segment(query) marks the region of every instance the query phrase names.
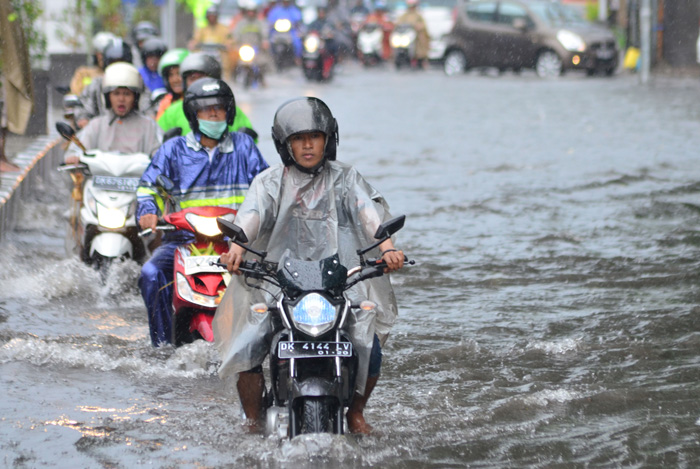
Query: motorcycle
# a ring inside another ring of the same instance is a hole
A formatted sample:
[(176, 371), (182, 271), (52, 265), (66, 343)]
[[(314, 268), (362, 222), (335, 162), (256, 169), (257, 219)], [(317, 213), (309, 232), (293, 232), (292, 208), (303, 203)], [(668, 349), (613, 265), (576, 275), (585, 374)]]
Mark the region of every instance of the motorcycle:
[(78, 129), (75, 119), (75, 112), (77, 108), (82, 108), (83, 106), (79, 96), (71, 93), (69, 86), (56, 86), (55, 90), (63, 95), (62, 102), (63, 116), (70, 124), (74, 129)]
[[(168, 204), (163, 220), (156, 226), (159, 231), (185, 231), (194, 235), (194, 241), (177, 247), (174, 254), (174, 260), (172, 334), (172, 344), (176, 347), (202, 339), (213, 343), (212, 320), (230, 279), (230, 275), (226, 269), (215, 265), (221, 254), (228, 252), (228, 245), (216, 223), (217, 218), (233, 221), (236, 211), (230, 208), (206, 206), (188, 207), (175, 212), (176, 203), (171, 195), (173, 184), (171, 180), (164, 176), (159, 176), (156, 180), (156, 188)], [(141, 237), (151, 234), (151, 229), (139, 232)]]
[(333, 40), (332, 32), (329, 27), (325, 27), (320, 31), (312, 30), (308, 32), (303, 41), (302, 64), (304, 74), (308, 80), (323, 81), (328, 81), (332, 79), (336, 59), (334, 55), (329, 49), (329, 42)]
[(275, 65), (277, 70), (281, 71), (285, 68), (292, 67), (295, 63), (295, 55), (293, 43), (293, 25), (289, 19), (277, 19), (274, 24), (271, 32), (270, 43)]
[(262, 70), (258, 63), (258, 56), (259, 52), (256, 48), (249, 44), (243, 44), (239, 49), (239, 56), (240, 60), (237, 66), (236, 76), (241, 78), (246, 89), (247, 88), (261, 86), (264, 82)]
[(69, 171), (74, 183), (72, 195), (74, 206), (70, 220), (73, 238), (67, 248), (72, 251), (71, 245), (77, 245), (82, 261), (105, 272), (114, 259), (130, 258), (140, 262), (146, 257), (147, 248), (139, 238), (134, 215), (136, 208), (136, 191), (142, 174), (150, 163), (150, 157), (144, 153), (124, 154), (94, 150), (88, 151), (76, 137), (74, 129), (65, 123), (60, 122), (56, 124), (57, 130), (65, 139), (75, 143), (83, 152), (79, 164), (65, 164), (58, 167), (59, 171)]
[(247, 283), (252, 287), (262, 289), (268, 283), (280, 289), (273, 304), (256, 304), (251, 307), (255, 313), (271, 312), (274, 329), (270, 350), (269, 364), (271, 381), (265, 400), (267, 433), (292, 438), (300, 434), (325, 432), (344, 434), (344, 413), (354, 395), (359, 360), (355, 344), (347, 328), (349, 315), (360, 309), (370, 313), (377, 307), (371, 300), (355, 304), (345, 297), (345, 292), (362, 281), (383, 275), (386, 264), (380, 259), (365, 259), (364, 255), (386, 240), (404, 225), (405, 215), (381, 224), (375, 235), (376, 242), (368, 247), (358, 250), (360, 265), (350, 270), (341, 264), (338, 254), (316, 261), (295, 260), (289, 250), (276, 263), (265, 260), (267, 253), (257, 251), (247, 246), (247, 237), (241, 228), (226, 220), (218, 219), (220, 229), (233, 242), (261, 259), (243, 261), (239, 269), (249, 283), (250, 279), (262, 280), (259, 284)]
[(391, 46), (394, 51), (395, 63), (396, 68), (399, 69), (405, 66), (414, 67), (417, 65), (415, 56), (416, 40), (417, 34), (414, 27), (408, 24), (398, 24), (395, 28), (390, 37)]
[(357, 38), (357, 46), (360, 53), (361, 60), (364, 66), (371, 66), (382, 62), (382, 55), (384, 32), (383, 28), (377, 23), (367, 23), (360, 28)]

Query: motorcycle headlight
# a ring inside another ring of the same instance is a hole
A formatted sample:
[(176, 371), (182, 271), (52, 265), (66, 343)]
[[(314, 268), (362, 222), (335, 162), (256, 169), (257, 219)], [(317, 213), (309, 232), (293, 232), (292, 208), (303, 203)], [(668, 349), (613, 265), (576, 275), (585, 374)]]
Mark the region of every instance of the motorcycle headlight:
[(254, 48), (248, 45), (243, 45), (239, 50), (239, 56), (242, 61), (246, 62), (250, 62), (254, 59), (255, 55), (255, 51)]
[(409, 46), (410, 42), (409, 36), (400, 34), (396, 34), (391, 36), (391, 43), (392, 47), (397, 48), (404, 48)]
[(566, 50), (571, 51), (584, 52), (586, 49), (586, 45), (582, 38), (577, 34), (567, 30), (559, 30), (557, 33), (557, 39), (562, 45)]
[(127, 214), (123, 208), (111, 208), (105, 207), (98, 203), (97, 204), (97, 217), (99, 225), (111, 229), (116, 229), (121, 228), (126, 224)]
[(304, 47), (307, 52), (314, 53), (319, 49), (320, 42), (319, 37), (311, 35), (313, 36), (308, 36), (304, 41)]
[(196, 232), (208, 237), (214, 237), (221, 234), (221, 232), (217, 224), (215, 217), (205, 217), (192, 213), (188, 213), (184, 215), (186, 220)]
[(284, 33), (289, 32), (291, 29), (291, 21), (287, 19), (278, 19), (274, 24), (274, 28), (277, 32)]
[(215, 308), (219, 302), (219, 296), (210, 296), (201, 294), (193, 291), (184, 275), (178, 272), (176, 276), (177, 278), (177, 290), (180, 297), (187, 301), (204, 307)]
[(321, 335), (331, 329), (335, 321), (338, 314), (338, 307), (334, 306), (324, 297), (316, 293), (312, 293), (303, 297), (296, 306), (292, 309), (292, 319), (296, 327), (303, 332), (314, 337)]

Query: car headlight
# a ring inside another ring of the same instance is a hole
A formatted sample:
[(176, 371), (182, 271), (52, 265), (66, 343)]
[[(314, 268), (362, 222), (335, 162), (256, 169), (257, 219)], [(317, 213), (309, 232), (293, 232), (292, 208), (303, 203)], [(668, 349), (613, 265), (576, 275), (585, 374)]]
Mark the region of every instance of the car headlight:
[(239, 52), (240, 59), (245, 62), (250, 62), (254, 59), (255, 55), (255, 51), (254, 48), (249, 45), (244, 45), (240, 47)]
[(316, 293), (312, 293), (303, 297), (292, 310), (292, 317), (295, 327), (307, 334), (314, 337), (321, 335), (331, 329), (335, 321), (338, 314), (338, 307), (334, 306), (324, 297)]
[(559, 30), (557, 33), (557, 39), (562, 45), (566, 50), (571, 51), (584, 52), (586, 49), (586, 45), (582, 38), (577, 34), (567, 30)]
[(206, 217), (191, 213), (185, 213), (185, 220), (189, 223), (196, 232), (208, 237), (214, 237), (220, 235), (221, 233), (216, 221), (216, 217)]
[(318, 37), (314, 35), (312, 35), (307, 37), (304, 41), (304, 47), (306, 51), (310, 53), (314, 53), (318, 50), (320, 43), (320, 41)]
[(219, 296), (210, 296), (201, 294), (193, 291), (184, 275), (179, 272), (176, 274), (177, 280), (177, 290), (180, 297), (189, 302), (202, 306), (212, 308), (216, 308), (219, 301)]
[(122, 208), (109, 208), (97, 203), (97, 217), (99, 225), (111, 229), (116, 229), (121, 228), (125, 225), (127, 217), (126, 211)]
[(289, 32), (291, 29), (291, 21), (287, 19), (277, 19), (274, 24), (274, 28), (277, 32), (284, 33)]

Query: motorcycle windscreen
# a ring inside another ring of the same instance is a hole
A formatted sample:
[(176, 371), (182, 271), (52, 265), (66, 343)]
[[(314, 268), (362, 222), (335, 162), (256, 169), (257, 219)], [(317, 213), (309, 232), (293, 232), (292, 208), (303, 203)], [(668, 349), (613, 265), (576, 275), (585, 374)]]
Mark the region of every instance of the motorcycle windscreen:
[(286, 250), (280, 258), (277, 276), (281, 287), (296, 294), (306, 291), (315, 291), (328, 290), (341, 294), (347, 278), (347, 268), (343, 266), (337, 253), (319, 261), (305, 261), (293, 258), (290, 250)]

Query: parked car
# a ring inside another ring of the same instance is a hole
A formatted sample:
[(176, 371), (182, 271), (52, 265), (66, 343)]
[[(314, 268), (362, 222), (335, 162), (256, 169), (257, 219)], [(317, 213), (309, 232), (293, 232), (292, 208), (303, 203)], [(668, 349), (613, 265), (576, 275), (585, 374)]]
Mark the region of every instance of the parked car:
[(443, 64), (446, 75), (455, 75), (473, 67), (495, 67), (502, 71), (508, 69), (519, 71), (524, 68), (533, 68), (540, 77), (558, 76), (566, 70), (585, 70), (590, 76), (599, 71), (611, 76), (617, 68), (619, 56), (615, 35), (606, 27), (587, 21), (572, 7), (548, 0), (510, 0), (504, 1), (480, 0), (458, 3), (454, 28), (448, 36)]

